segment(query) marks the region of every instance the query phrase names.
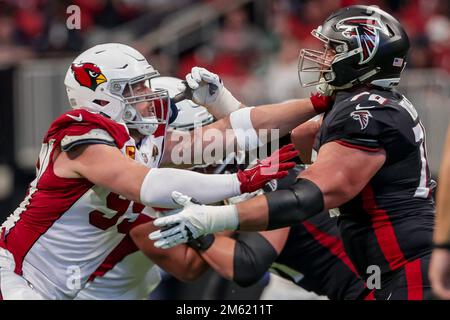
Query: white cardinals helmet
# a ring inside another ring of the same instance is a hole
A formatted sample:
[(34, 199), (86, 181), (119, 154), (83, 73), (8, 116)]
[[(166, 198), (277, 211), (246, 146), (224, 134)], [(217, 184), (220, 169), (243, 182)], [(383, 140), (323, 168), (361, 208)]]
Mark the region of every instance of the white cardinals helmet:
[[(141, 134), (150, 135), (154, 133), (159, 125), (167, 123), (170, 116), (169, 99), (168, 91), (163, 89), (150, 89), (150, 79), (159, 76), (159, 72), (152, 67), (142, 54), (129, 46), (117, 43), (108, 43), (95, 46), (80, 54), (73, 62), (66, 73), (65, 84), (71, 108), (83, 108), (93, 112), (100, 113), (114, 121), (124, 123), (130, 128), (138, 130)], [(145, 117), (135, 108), (135, 104), (148, 102), (151, 109), (150, 116)], [(143, 85), (146, 90), (133, 92), (136, 84)]]

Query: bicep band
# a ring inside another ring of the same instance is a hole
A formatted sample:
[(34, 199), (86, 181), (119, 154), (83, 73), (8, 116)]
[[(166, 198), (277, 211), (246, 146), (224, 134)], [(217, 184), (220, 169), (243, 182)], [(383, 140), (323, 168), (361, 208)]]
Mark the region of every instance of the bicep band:
[(322, 192), (315, 183), (307, 179), (300, 178), (296, 183), (287, 189), (266, 193), (265, 196), (267, 200), (269, 209), (269, 218), (267, 230), (277, 229), (298, 224), (298, 223), (311, 217), (323, 211), (324, 207), (324, 201)]
[(277, 258), (278, 254), (269, 241), (260, 234), (256, 232), (241, 233), (241, 232), (236, 240), (233, 263), (233, 281), (239, 285), (244, 287), (252, 285), (261, 279), (270, 266)]

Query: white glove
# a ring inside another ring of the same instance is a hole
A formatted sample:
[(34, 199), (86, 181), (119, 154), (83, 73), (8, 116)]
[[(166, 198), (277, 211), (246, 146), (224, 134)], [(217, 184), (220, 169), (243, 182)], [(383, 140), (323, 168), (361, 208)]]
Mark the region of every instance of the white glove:
[(193, 96), (192, 100), (196, 103), (205, 106), (218, 120), (239, 109), (241, 104), (225, 87), (219, 76), (201, 67), (193, 67), (190, 73), (186, 75), (186, 81), (188, 85), (193, 91)]
[(226, 230), (236, 230), (239, 223), (238, 213), (235, 205), (225, 206), (209, 206), (196, 204), (191, 201), (191, 197), (182, 194), (174, 190), (172, 197), (175, 202), (183, 207), (179, 213), (156, 219), (153, 225), (165, 229), (152, 232), (149, 236), (150, 239), (156, 241), (154, 244), (157, 248), (167, 249), (199, 237), (206, 234), (218, 232)]

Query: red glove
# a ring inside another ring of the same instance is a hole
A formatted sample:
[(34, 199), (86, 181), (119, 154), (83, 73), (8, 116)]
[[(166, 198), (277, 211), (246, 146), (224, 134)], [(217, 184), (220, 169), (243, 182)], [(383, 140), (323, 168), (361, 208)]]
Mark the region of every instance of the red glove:
[(294, 144), (289, 144), (277, 150), (265, 159), (257, 162), (256, 165), (243, 171), (239, 170), (237, 173), (237, 177), (240, 182), (241, 193), (253, 192), (263, 187), (268, 182), (273, 179), (279, 179), (289, 175), (287, 170), (292, 168), (296, 165), (295, 162), (284, 162), (298, 156), (298, 152), (294, 150)]
[(321, 95), (320, 93), (314, 93), (316, 94), (311, 94), (310, 99), (311, 103), (312, 103), (314, 108), (318, 115), (329, 110), (332, 106), (334, 102), (332, 98), (333, 97)]

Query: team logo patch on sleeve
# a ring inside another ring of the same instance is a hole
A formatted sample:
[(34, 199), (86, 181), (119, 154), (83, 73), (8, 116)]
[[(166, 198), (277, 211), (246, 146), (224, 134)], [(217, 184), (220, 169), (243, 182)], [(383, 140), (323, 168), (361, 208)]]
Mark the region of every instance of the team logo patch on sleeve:
[(358, 110), (350, 113), (350, 116), (355, 120), (359, 121), (361, 128), (361, 130), (363, 130), (368, 126), (369, 122), (369, 121), (372, 116), (370, 112), (366, 110)]
[(126, 146), (126, 155), (130, 158), (134, 160), (135, 159), (135, 155), (136, 149), (134, 146)]

